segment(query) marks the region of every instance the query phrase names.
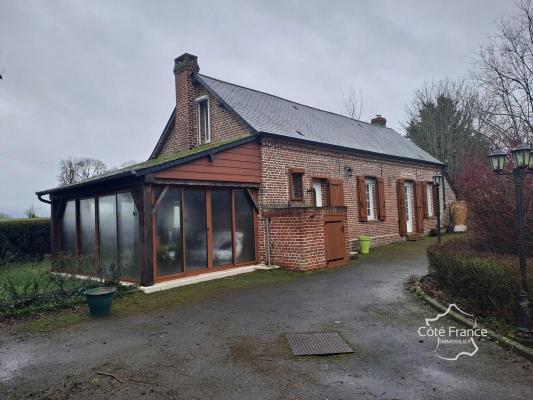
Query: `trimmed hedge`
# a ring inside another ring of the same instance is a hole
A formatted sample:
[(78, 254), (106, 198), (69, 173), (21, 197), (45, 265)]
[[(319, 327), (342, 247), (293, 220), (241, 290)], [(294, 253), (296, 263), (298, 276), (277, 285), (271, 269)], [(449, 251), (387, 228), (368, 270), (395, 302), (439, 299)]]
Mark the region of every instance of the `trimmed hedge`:
[(50, 253), (51, 245), (51, 223), (49, 218), (36, 218), (34, 219), (16, 219), (0, 221), (0, 261), (7, 261), (9, 262), (18, 261), (42, 260), (45, 255)]
[[(473, 310), (481, 316), (490, 317), (502, 317), (511, 322), (515, 320), (518, 300), (521, 284), (521, 279), (517, 257), (500, 255), (493, 253), (475, 251), (469, 242), (458, 240), (452, 240), (441, 245), (433, 245), (428, 247), (427, 252), (429, 263), (429, 269), (448, 294), (465, 300), (469, 308)], [(529, 288), (533, 288), (533, 260), (529, 259), (527, 264)], [(533, 294), (530, 289), (530, 301), (533, 301)]]

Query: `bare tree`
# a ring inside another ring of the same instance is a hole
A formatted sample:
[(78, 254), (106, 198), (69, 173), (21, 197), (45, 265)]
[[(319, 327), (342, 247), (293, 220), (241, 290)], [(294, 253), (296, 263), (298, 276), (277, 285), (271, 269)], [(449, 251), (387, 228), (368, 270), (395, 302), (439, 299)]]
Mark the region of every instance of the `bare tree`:
[(24, 215), (28, 218), (37, 218), (37, 213), (36, 209), (34, 205), (31, 205), (26, 211), (25, 209)]
[(350, 118), (358, 120), (360, 119), (362, 114), (363, 108), (363, 100), (362, 91), (357, 92), (355, 88), (352, 87), (344, 96), (344, 115)]
[(81, 158), (69, 157), (60, 161), (60, 172), (58, 176), (59, 185), (65, 185), (82, 181), (84, 180), (106, 172), (106, 166), (102, 161), (91, 158)]
[(531, 0), (523, 0), (519, 3), (517, 15), (502, 20), (498, 25), (498, 33), (490, 38), (489, 42), (481, 47), (477, 54), (473, 78), (481, 90), (481, 94), (484, 126), (484, 133), (495, 146), (509, 149), (519, 143), (525, 143), (533, 141), (533, 11)]
[(480, 133), (479, 103), (476, 92), (465, 81), (445, 79), (439, 81), (427, 82), (420, 88), (415, 91), (413, 102), (407, 107), (408, 121), (404, 126), (408, 137), (418, 145), (439, 160), (448, 162), (452, 176), (461, 168), (462, 161), (473, 153), (486, 152), (488, 147), (486, 139)]

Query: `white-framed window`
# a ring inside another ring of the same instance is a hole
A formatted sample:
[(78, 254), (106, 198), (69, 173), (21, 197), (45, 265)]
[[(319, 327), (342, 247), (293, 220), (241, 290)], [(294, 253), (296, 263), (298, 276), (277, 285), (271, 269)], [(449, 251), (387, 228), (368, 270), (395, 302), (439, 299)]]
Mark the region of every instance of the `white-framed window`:
[(429, 183), (426, 185), (427, 213), (428, 217), (433, 217), (434, 215), (434, 208), (433, 189), (433, 185)]
[(317, 207), (321, 207), (323, 206), (322, 189), (322, 182), (318, 180), (314, 180), (312, 185), (314, 193), (314, 198), (315, 206)]
[(201, 146), (201, 144), (209, 143), (211, 141), (210, 128), (209, 103), (207, 96), (203, 96), (196, 99), (197, 106), (198, 124), (198, 142)]
[(368, 221), (375, 220), (376, 218), (376, 211), (375, 213), (376, 208), (375, 199), (376, 201), (375, 190), (376, 184), (374, 179), (367, 178), (365, 181), (366, 196), (367, 204), (367, 217)]

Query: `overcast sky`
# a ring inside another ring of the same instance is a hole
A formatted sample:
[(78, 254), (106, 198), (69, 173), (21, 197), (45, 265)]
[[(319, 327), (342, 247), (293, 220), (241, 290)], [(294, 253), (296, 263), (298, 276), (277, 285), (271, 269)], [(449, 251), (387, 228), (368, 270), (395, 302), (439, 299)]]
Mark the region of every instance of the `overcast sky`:
[(363, 120), (368, 121), (374, 114), (381, 113), (387, 118), (389, 126), (401, 131), (406, 107), (415, 89), (427, 80), (462, 76), (469, 70), (473, 52), (495, 29), (494, 22), (512, 11), (510, 2), (500, 0), (416, 1), (272, 1), (84, 1), (30, 1), (0, 0), (0, 70), (5, 70), (4, 79), (0, 81), (0, 211), (18, 217), (32, 204), (39, 208), (42, 215), (49, 215), (49, 209), (34, 196), (35, 191), (56, 186), (59, 160), (69, 155), (95, 157), (112, 166), (127, 160), (145, 160), (153, 148), (174, 106), (173, 59), (184, 52), (198, 55), (201, 73), (330, 111), (343, 112), (343, 96), (351, 86), (363, 92), (364, 101)]

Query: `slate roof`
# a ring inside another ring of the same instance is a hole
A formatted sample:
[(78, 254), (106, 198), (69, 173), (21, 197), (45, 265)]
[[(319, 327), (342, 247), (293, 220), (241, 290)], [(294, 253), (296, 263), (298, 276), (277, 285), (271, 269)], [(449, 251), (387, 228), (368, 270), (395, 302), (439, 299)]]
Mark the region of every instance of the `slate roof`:
[(442, 165), (440, 161), (391, 128), (377, 126), (330, 112), (307, 106), (272, 95), (226, 82), (200, 74), (196, 74), (196, 79), (238, 115), (247, 124), (256, 132), (276, 135), (330, 145), (338, 146), (359, 151)]

